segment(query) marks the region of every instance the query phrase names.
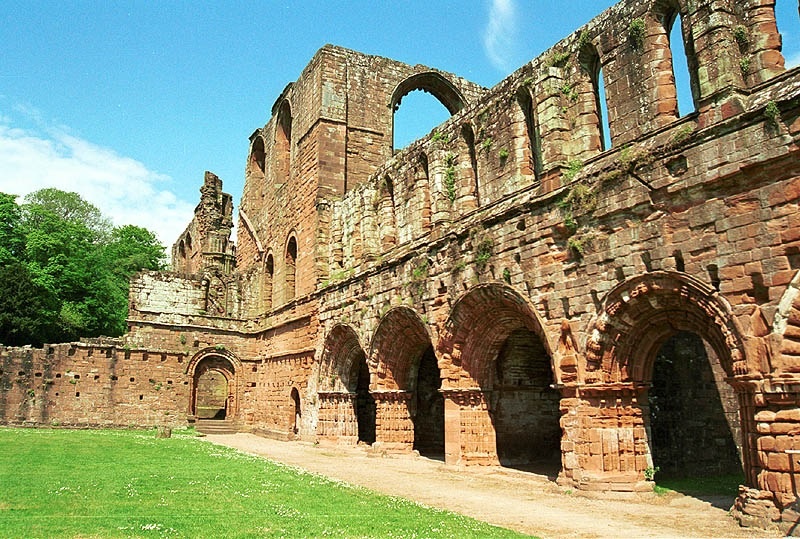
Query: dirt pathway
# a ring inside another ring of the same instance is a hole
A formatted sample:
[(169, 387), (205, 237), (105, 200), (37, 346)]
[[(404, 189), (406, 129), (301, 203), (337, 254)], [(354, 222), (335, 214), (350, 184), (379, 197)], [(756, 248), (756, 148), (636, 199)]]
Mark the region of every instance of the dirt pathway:
[(500, 468), (446, 466), (441, 462), (410, 455), (375, 456), (360, 448), (326, 447), (297, 442), (281, 442), (247, 434), (209, 435), (206, 440), (387, 494), (415, 500), (424, 504), (453, 511), (500, 526), (547, 538), (609, 538), (632, 537), (638, 538), (741, 537), (780, 537), (778, 533), (740, 528), (726, 512), (731, 499), (703, 500), (675, 493), (663, 496), (651, 494), (630, 494), (623, 499), (575, 492), (559, 487), (543, 476)]

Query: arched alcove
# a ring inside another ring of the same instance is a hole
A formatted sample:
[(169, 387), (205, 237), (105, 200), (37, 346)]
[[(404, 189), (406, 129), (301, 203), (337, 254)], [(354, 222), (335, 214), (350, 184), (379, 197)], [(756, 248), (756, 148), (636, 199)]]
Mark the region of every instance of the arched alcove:
[[(451, 373), (444, 391), (455, 395), (455, 403), (460, 407), (459, 415), (467, 417), (485, 431), (478, 434), (487, 440), (481, 447), (482, 451), (494, 453), (494, 461), (504, 466), (535, 470), (554, 475), (561, 465), (560, 394), (553, 388), (554, 380), (551, 351), (541, 320), (525, 299), (509, 287), (497, 284), (476, 286), (454, 304), (439, 345), (439, 352), (457, 366), (461, 376)], [(460, 442), (462, 456), (476, 441), (469, 438)], [(458, 379), (457, 386), (452, 388), (454, 378)]]
[(190, 413), (199, 419), (236, 419), (236, 371), (235, 362), (224, 355), (212, 352), (200, 352), (191, 362), (188, 369), (192, 380), (191, 392)]
[(373, 388), (373, 393), (378, 401), (378, 423), (383, 414), (393, 416), (394, 420), (387, 419), (386, 424), (399, 432), (388, 430), (378, 431), (378, 441), (382, 441), (381, 437), (402, 440), (407, 449), (415, 449), (425, 456), (436, 458), (444, 458), (444, 405), (441, 393), (441, 375), (428, 331), (418, 314), (408, 307), (396, 307), (389, 310), (379, 323), (372, 341), (370, 362), (376, 372), (376, 382)]

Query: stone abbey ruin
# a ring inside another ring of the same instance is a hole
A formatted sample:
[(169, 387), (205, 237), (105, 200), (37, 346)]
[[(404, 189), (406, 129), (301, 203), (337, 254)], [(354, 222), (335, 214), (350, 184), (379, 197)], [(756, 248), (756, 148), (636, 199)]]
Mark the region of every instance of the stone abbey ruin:
[[(745, 525), (794, 525), (800, 426), (800, 69), (785, 70), (772, 0), (623, 0), (490, 89), (438, 70), (325, 45), (276, 100), (268, 123), (252, 132), (234, 249), (232, 200), (216, 176), (207, 172), (194, 218), (172, 248), (173, 272), (139, 274), (131, 284), (128, 334), (121, 338), (0, 350), (0, 417), (5, 424), (84, 426), (179, 426), (201, 418), (223, 418), (237, 429), (276, 437), (342, 444), (367, 443), (383, 451), (418, 451), (458, 465), (494, 465), (552, 470), (560, 484), (582, 489), (616, 491), (649, 490), (653, 470), (701, 475), (745, 470), (734, 512)], [(420, 88), (433, 94), (451, 113), (450, 119), (400, 152), (393, 151), (393, 114), (405, 95)], [(682, 28), (695, 112), (681, 117), (678, 111), (670, 33), (673, 23)], [(599, 106), (602, 87), (608, 107)]]

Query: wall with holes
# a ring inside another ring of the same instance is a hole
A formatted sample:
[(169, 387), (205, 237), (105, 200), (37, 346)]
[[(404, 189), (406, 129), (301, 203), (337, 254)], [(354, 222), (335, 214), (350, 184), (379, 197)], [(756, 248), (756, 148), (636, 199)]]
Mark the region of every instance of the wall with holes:
[(0, 420), (6, 424), (66, 426), (181, 426), (186, 424), (187, 404), (189, 400), (189, 381), (185, 373), (186, 355), (171, 353), (157, 353), (123, 348), (120, 342), (98, 342), (48, 345), (43, 349), (19, 348), (0, 348)]

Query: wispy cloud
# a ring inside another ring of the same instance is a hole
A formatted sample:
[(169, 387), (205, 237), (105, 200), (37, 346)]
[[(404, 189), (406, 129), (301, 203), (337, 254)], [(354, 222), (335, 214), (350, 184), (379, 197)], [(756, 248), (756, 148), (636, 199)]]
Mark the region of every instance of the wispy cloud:
[(513, 0), (490, 0), (488, 21), (483, 37), (483, 43), (485, 52), (492, 65), (498, 69), (507, 72), (514, 68), (517, 34), (517, 22), (516, 6)]
[(120, 155), (113, 150), (75, 136), (64, 126), (44, 125), (36, 114), (16, 108), (35, 120), (36, 128), (15, 126), (11, 117), (0, 113), (0, 192), (22, 196), (47, 186), (75, 192), (96, 206), (117, 225), (133, 224), (147, 228), (157, 234), (159, 240), (169, 248), (193, 216), (193, 205), (177, 198), (170, 188), (171, 178), (148, 169), (142, 162)]

